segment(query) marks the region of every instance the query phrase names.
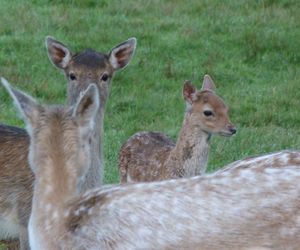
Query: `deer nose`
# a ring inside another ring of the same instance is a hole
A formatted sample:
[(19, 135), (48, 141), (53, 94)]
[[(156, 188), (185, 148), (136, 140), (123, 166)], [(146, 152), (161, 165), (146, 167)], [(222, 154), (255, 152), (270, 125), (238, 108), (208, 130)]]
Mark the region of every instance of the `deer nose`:
[(233, 125), (228, 125), (228, 129), (229, 131), (232, 135), (235, 134), (236, 134), (237, 130)]
[(231, 134), (235, 134), (237, 132), (236, 128), (230, 128), (230, 130)]

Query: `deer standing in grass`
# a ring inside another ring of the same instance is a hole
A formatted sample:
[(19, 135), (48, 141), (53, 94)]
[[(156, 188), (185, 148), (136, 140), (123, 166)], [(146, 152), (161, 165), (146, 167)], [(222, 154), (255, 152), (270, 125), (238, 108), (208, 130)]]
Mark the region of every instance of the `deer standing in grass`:
[(17, 104), (27, 124), (28, 131), (31, 137), (30, 156), (30, 165), (35, 175), (33, 205), (29, 226), (30, 236), (30, 245), (32, 250), (78, 249), (185, 249), (218, 250), (299, 249), (300, 239), (300, 157), (296, 155), (293, 161), (280, 166), (276, 164), (267, 166), (261, 165), (229, 168), (209, 175), (147, 183), (140, 183), (93, 189), (81, 194), (77, 191), (78, 184), (90, 166), (90, 140), (93, 135), (93, 123), (99, 104), (97, 96), (98, 91), (94, 84), (90, 86), (72, 108), (59, 108), (38, 105), (34, 99), (11, 87), (4, 81), (6, 87)]
[[(103, 158), (102, 142), (103, 138), (103, 118), (105, 109), (105, 105), (109, 94), (110, 84), (115, 71), (125, 67), (130, 61), (135, 50), (136, 44), (136, 39), (132, 38), (114, 47), (108, 54), (102, 53), (89, 49), (77, 54), (73, 54), (64, 44), (50, 37), (46, 37), (46, 42), (49, 58), (55, 66), (64, 71), (68, 82), (68, 91), (67, 104), (73, 105), (82, 91), (85, 90), (90, 83), (96, 83), (97, 87), (102, 93), (99, 97), (100, 107), (96, 115), (96, 119), (91, 142), (91, 167), (82, 178), (80, 190), (83, 191), (102, 184)], [(30, 170), (28, 163), (28, 155), (29, 139), (28, 135), (24, 129), (14, 127), (5, 125), (0, 125), (0, 240), (8, 242), (8, 248), (15, 248), (18, 242), (12, 239), (20, 239), (20, 249), (28, 249), (28, 239), (27, 226), (30, 213), (32, 197), (33, 174)]]
[(126, 141), (121, 148), (119, 155), (119, 169), (121, 182), (144, 182), (194, 176), (205, 173), (208, 158), (210, 143), (210, 138), (212, 134), (219, 134), (225, 136), (230, 136), (236, 133), (236, 129), (229, 119), (228, 114), (228, 109), (222, 99), (214, 93), (215, 86), (210, 76), (205, 75), (201, 91), (199, 91), (187, 80), (183, 87), (183, 95), (186, 102), (186, 111), (182, 127), (178, 138), (176, 144), (169, 138), (163, 134), (156, 132), (143, 132), (135, 134)]

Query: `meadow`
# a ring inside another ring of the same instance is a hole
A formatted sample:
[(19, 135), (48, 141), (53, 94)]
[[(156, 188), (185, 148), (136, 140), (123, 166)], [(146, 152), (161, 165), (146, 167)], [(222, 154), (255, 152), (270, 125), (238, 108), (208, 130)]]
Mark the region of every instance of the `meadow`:
[[(181, 126), (185, 106), (181, 91), (184, 80), (191, 79), (200, 89), (203, 75), (207, 73), (211, 75), (217, 85), (217, 93), (222, 96), (230, 108), (230, 117), (238, 129), (237, 135), (229, 139), (216, 136), (212, 138), (209, 166), (209, 171), (213, 171), (233, 161), (247, 156), (285, 149), (300, 149), (300, 83), (299, 79), (300, 52), (299, 48), (300, 34), (300, 1), (197, 1), (93, 1), (8, 1), (0, 0), (0, 73), (16, 86), (39, 98), (40, 102), (55, 103), (64, 103), (66, 94), (66, 81), (63, 74), (53, 67), (48, 60), (44, 43), (45, 36), (50, 35), (65, 43), (74, 51), (79, 51), (89, 47), (106, 53), (114, 46), (130, 37), (136, 37), (138, 41), (137, 49), (130, 66), (115, 75), (112, 86), (105, 117), (105, 181), (109, 183), (118, 182), (117, 158), (118, 151), (122, 143), (135, 132), (148, 130), (161, 131), (175, 139)], [(24, 126), (4, 88), (0, 86), (0, 122), (6, 124)]]
[[(89, 47), (107, 53), (115, 45), (133, 36), (138, 40), (137, 49), (132, 61), (128, 67), (115, 75), (105, 115), (105, 136), (104, 140), (105, 168), (105, 183), (118, 183), (117, 157), (119, 148), (126, 139), (138, 131), (160, 131), (176, 139), (182, 122), (185, 106), (181, 91), (184, 80), (190, 79), (200, 88), (204, 74), (210, 74), (216, 83), (218, 94), (223, 97), (230, 108), (231, 121), (239, 128), (237, 134), (230, 139), (218, 136), (212, 138), (208, 172), (213, 171), (233, 161), (252, 155), (286, 149), (300, 149), (300, 52), (299, 48), (300, 36), (300, 2), (296, 0), (258, 0), (254, 1), (238, 0), (221, 1), (215, 0), (192, 0), (188, 1), (154, 0), (107, 0), (67, 1), (33, 0), (29, 1), (9, 0), (0, 0), (0, 75), (5, 77), (14, 85), (36, 97), (42, 102), (53, 103), (64, 103), (66, 95), (66, 81), (64, 75), (52, 66), (47, 57), (44, 41), (46, 36), (50, 35), (66, 44), (75, 52)], [(0, 123), (25, 127), (4, 88), (0, 85)]]
[[(223, 97), (230, 108), (230, 117), (238, 129), (237, 135), (229, 139), (217, 136), (213, 137), (208, 171), (213, 171), (231, 162), (244, 157), (284, 149), (300, 149), (300, 80), (300, 52), (299, 48), (300, 34), (300, 1), (232, 1), (147, 1), (143, 0), (133, 1), (8, 1), (0, 0), (0, 73), (16, 86), (47, 103), (64, 103), (66, 94), (66, 81), (64, 75), (52, 66), (47, 57), (44, 41), (46, 36), (50, 35), (68, 45), (75, 52), (89, 47), (106, 53), (114, 46), (130, 37), (136, 37), (138, 41), (137, 49), (130, 66), (115, 75), (112, 86), (105, 117), (105, 181), (109, 183), (118, 182), (117, 157), (119, 148), (126, 139), (137, 131), (160, 131), (175, 139), (181, 126), (185, 106), (181, 92), (183, 81), (190, 78), (200, 89), (204, 73), (210, 74), (216, 83), (218, 94)], [(0, 86), (0, 122), (6, 124), (24, 126), (4, 88)]]

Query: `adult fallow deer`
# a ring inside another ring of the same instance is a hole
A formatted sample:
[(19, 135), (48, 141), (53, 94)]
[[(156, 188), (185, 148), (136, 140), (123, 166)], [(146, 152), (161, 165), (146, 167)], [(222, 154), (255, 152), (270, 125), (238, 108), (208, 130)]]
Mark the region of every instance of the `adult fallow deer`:
[[(116, 71), (125, 67), (129, 63), (136, 48), (136, 39), (132, 38), (112, 48), (109, 53), (102, 53), (89, 49), (79, 53), (72, 53), (70, 49), (62, 43), (50, 37), (46, 37), (46, 45), (51, 62), (65, 73), (68, 84), (68, 90), (67, 103), (71, 105), (75, 104), (80, 93), (85, 90), (90, 83), (95, 83), (97, 87), (101, 92), (99, 96), (100, 107), (97, 113), (93, 133), (91, 140), (91, 163), (90, 168), (82, 178), (79, 189), (83, 191), (98, 186), (102, 184), (103, 166), (103, 121), (105, 106), (109, 93), (112, 78)], [(27, 226), (30, 213), (32, 197), (33, 174), (30, 170), (28, 163), (28, 155), (29, 139), (28, 135), (24, 129), (19, 128), (6, 125), (0, 125), (0, 240), (8, 241), (8, 248), (14, 248), (17, 243), (15, 240), (10, 242), (9, 241), (13, 239), (20, 239), (20, 249), (28, 249), (28, 239)]]

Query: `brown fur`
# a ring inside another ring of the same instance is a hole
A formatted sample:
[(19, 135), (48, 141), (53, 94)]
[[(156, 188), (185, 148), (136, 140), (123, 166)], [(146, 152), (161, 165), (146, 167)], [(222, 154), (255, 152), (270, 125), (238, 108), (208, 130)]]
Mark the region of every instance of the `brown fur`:
[[(135, 50), (135, 39), (131, 39), (115, 47), (107, 54), (98, 52), (93, 50), (89, 50), (73, 55), (71, 51), (62, 43), (48, 37), (46, 43), (50, 59), (54, 65), (64, 71), (68, 82), (68, 104), (73, 106), (81, 92), (85, 90), (90, 83), (96, 83), (101, 93), (99, 99), (101, 106), (97, 115), (93, 139), (91, 140), (92, 160), (91, 168), (87, 173), (86, 178), (81, 184), (80, 190), (85, 190), (102, 184), (103, 155), (101, 142), (103, 135), (103, 119), (106, 101), (108, 97), (111, 80), (115, 71), (126, 66), (129, 62)], [(27, 226), (31, 208), (33, 175), (28, 164), (28, 153), (29, 139), (28, 135), (24, 129), (4, 125), (0, 125), (0, 240), (17, 239), (19, 234), (21, 249), (29, 249), (28, 245)], [(127, 58), (121, 53), (121, 58), (115, 57), (114, 58), (118, 64), (111, 65), (111, 56), (119, 51), (127, 51)], [(1, 224), (8, 224), (12, 226), (14, 232), (1, 233)], [(100, 79), (103, 74), (107, 74), (108, 78), (105, 82)], [(75, 75), (76, 79), (71, 81), (70, 77), (71, 73)]]
[[(183, 95), (187, 103), (187, 108), (181, 130), (178, 138), (176, 144), (169, 137), (157, 132), (144, 132), (138, 133), (129, 138), (123, 145), (119, 153), (119, 165), (120, 179), (121, 183), (162, 180), (173, 178), (189, 177), (205, 173), (209, 150), (209, 139), (212, 134), (219, 134), (229, 136), (235, 133), (234, 125), (230, 121), (227, 113), (228, 109), (220, 97), (213, 93), (215, 87), (210, 77), (205, 75), (202, 90), (198, 91), (190, 82), (186, 82), (183, 88)], [(213, 112), (213, 116), (207, 117), (203, 113), (208, 110)]]
[[(90, 169), (91, 165), (91, 156), (92, 154), (90, 141), (94, 134), (95, 119), (99, 108), (99, 97), (97, 87), (95, 84), (90, 85), (86, 91), (80, 96), (73, 107), (39, 106), (32, 98), (21, 92), (11, 87), (5, 79), (2, 79), (3, 84), (14, 99), (23, 116), (28, 123), (27, 128), (30, 135), (30, 148), (29, 157), (30, 167), (35, 176), (33, 204), (29, 224), (29, 233), (38, 236), (43, 231), (42, 235), (47, 238), (47, 233), (54, 223), (59, 227), (63, 224), (55, 220), (62, 212), (61, 206), (56, 201), (60, 201), (69, 194), (75, 194), (80, 192), (82, 179)], [(49, 214), (55, 222), (51, 223), (44, 214), (38, 211), (42, 210)], [(31, 249), (45, 249), (38, 247), (30, 240)], [(36, 191), (37, 187), (45, 187), (42, 193)], [(78, 176), (82, 178), (75, 178)]]

